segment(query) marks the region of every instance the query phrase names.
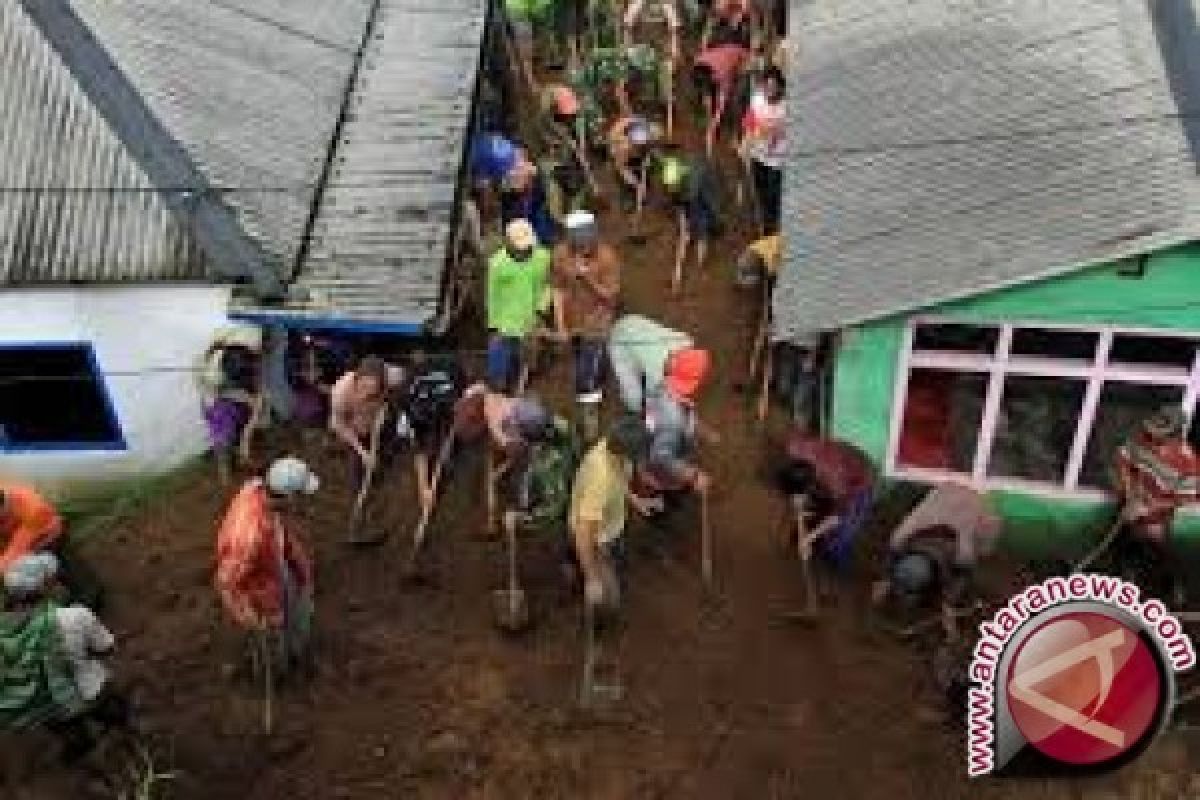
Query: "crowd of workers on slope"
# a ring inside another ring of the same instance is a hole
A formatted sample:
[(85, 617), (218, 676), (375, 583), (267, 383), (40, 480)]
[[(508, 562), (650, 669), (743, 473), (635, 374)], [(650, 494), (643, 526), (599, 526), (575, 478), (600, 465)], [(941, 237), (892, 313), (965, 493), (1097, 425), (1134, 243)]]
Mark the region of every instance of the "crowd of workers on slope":
[[(254, 434), (268, 410), (272, 379), (286, 386), (292, 419), (331, 434), (345, 452), (357, 498), (384, 481), (390, 462), (410, 453), (421, 514), (433, 514), (442, 476), (455, 452), (476, 444), (487, 452), (484, 492), (489, 530), (546, 532), (561, 549), (564, 575), (588, 608), (613, 613), (620, 609), (627, 557), (623, 543), (630, 509), (645, 516), (671, 513), (683, 500), (712, 491), (713, 479), (700, 463), (699, 445), (720, 439), (697, 415), (697, 401), (713, 369), (712, 355), (689, 334), (621, 308), (622, 255), (597, 214), (604, 184), (616, 185), (624, 201), (622, 222), (638, 232), (642, 215), (658, 192), (675, 209), (680, 226), (670, 285), (679, 292), (689, 249), (702, 269), (709, 241), (719, 233), (725, 190), (753, 197), (758, 232), (737, 266), (741, 281), (765, 290), (754, 350), (765, 344), (773, 280), (783, 250), (779, 230), (785, 89), (780, 20), (740, 2), (724, 2), (706, 10), (690, 79), (707, 119), (704, 150), (690, 153), (673, 139), (675, 103), (687, 94), (673, 79), (684, 57), (687, 15), (672, 2), (632, 3), (608, 43), (583, 36), (585, 9), (571, 0), (559, 0), (567, 10), (570, 71), (563, 81), (541, 86), (534, 68), (536, 32), (548, 19), (540, 7), (508, 4), (524, 79), (542, 100), (539, 141), (523, 143), (504, 131), (485, 131), (471, 147), (476, 247), (482, 252), (493, 224), (503, 240), (487, 260), (484, 299), (489, 337), (483, 379), (474, 382), (453, 356), (415, 353), (398, 365), (370, 355), (356, 359), (347, 344), (331, 337), (294, 337), (276, 364), (256, 329), (230, 329), (204, 355), (205, 418), (222, 480), (250, 462)], [(67, 757), (87, 751), (97, 730), (129, 725), (127, 706), (102, 665), (115, 640), (97, 619), (98, 601), (73, 576), (62, 523), (52, 506), (28, 487), (0, 485), (0, 555), (7, 605), (0, 622), (0, 717), (9, 728), (46, 724), (63, 737)], [(284, 665), (304, 658), (315, 618), (313, 562), (291, 519), (292, 511), (322, 483), (309, 465), (291, 456), (276, 460), (237, 490), (217, 530), (215, 586), (229, 618), (250, 632), (268, 633)], [(968, 486), (936, 486), (889, 538), (885, 569), (873, 592), (876, 602), (933, 608), (950, 637), (971, 601), (971, 576), (994, 545), (1001, 523), (988, 498)], [(868, 459), (854, 447), (800, 425), (788, 435), (775, 479), (787, 508), (786, 545), (807, 566), (815, 557), (845, 568), (871, 509), (878, 483)], [(1176, 509), (1199, 498), (1200, 463), (1181, 435), (1184, 421), (1175, 409), (1152, 417), (1116, 456), (1123, 536), (1119, 548), (1140, 547), (1170, 571), (1170, 524)], [(534, 393), (541, 353), (551, 346), (570, 348), (576, 412), (562, 416)], [(735, 150), (746, 170), (733, 187), (723, 186), (714, 159), (727, 118), (741, 122)], [(618, 394), (617, 413), (606, 427), (601, 424), (605, 388), (611, 378)], [(640, 26), (665, 21), (669, 36), (646, 36)], [(368, 545), (379, 539), (352, 528), (349, 542)], [(815, 344), (804, 351), (811, 372)]]

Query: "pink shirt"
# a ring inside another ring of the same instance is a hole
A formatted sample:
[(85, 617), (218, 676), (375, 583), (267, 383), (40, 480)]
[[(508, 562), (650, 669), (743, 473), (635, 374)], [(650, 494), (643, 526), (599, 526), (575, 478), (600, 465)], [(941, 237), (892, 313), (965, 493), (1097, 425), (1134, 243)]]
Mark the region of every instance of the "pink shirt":
[(695, 63), (706, 65), (711, 69), (715, 80), (722, 92), (728, 91), (736, 75), (750, 56), (750, 51), (740, 46), (731, 44), (710, 47), (696, 56)]

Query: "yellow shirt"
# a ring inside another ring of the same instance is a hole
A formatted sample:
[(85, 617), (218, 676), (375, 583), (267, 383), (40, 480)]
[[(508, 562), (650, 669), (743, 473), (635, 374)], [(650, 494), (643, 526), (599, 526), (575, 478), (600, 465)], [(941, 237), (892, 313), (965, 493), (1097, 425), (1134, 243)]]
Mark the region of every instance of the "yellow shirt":
[(628, 461), (613, 455), (608, 449), (606, 440), (601, 440), (584, 457), (578, 470), (572, 493), (569, 522), (572, 530), (577, 530), (582, 522), (599, 522), (598, 542), (604, 545), (620, 537), (626, 522), (626, 494), (632, 471)]
[(775, 234), (758, 239), (747, 247), (764, 263), (768, 276), (773, 276), (777, 274), (782, 255), (782, 234)]

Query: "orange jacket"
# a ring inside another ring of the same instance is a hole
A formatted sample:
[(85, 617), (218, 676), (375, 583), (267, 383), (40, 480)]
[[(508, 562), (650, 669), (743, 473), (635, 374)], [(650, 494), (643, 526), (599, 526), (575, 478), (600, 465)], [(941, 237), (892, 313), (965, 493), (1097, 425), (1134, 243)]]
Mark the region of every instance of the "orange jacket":
[(0, 571), (5, 570), (13, 562), (22, 556), (45, 548), (54, 542), (62, 533), (62, 522), (54, 507), (39, 494), (30, 487), (0, 482), (0, 491), (4, 492), (5, 504), (0, 513), (0, 542), (4, 542), (4, 548), (0, 555)]
[(232, 501), (217, 534), (215, 586), (225, 609), (238, 625), (252, 629), (277, 628), (285, 624), (286, 609), (282, 569), (286, 569), (296, 583), (296, 589), (306, 594), (312, 591), (312, 567), (308, 556), (300, 542), (286, 530), (281, 519), (268, 508), (266, 489), (260, 480), (255, 479), (247, 482)]

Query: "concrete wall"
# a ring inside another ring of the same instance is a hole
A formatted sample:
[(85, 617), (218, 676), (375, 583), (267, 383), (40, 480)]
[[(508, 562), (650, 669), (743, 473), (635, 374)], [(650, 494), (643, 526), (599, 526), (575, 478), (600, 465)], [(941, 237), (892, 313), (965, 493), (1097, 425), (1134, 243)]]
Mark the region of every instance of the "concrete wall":
[(221, 287), (182, 285), (5, 290), (0, 305), (0, 345), (39, 342), (86, 342), (92, 344), (128, 448), (123, 451), (0, 453), (0, 474), (33, 482), (55, 495), (69, 494), (73, 489), (165, 471), (208, 449), (193, 368), (217, 328), (225, 324), (229, 290)]
[[(1144, 278), (1118, 277), (1115, 265), (1107, 265), (1036, 284), (1005, 290), (927, 310), (929, 314), (965, 321), (1035, 321), (1108, 325), (1195, 331), (1200, 329), (1200, 310), (1194, 304), (1200, 293), (1200, 246), (1188, 246), (1162, 252), (1148, 259)], [(833, 421), (834, 434), (860, 445), (878, 463), (885, 461), (896, 376), (906, 318), (891, 318), (845, 331), (836, 364)], [(1005, 539), (1013, 549), (1033, 555), (1077, 548), (1082, 542), (1094, 540), (1111, 521), (1111, 505), (1088, 500), (1071, 500), (1021, 493), (997, 492), (996, 500), (1007, 521)], [(1189, 513), (1181, 516), (1178, 533), (1193, 543), (1200, 544), (1200, 516)]]

